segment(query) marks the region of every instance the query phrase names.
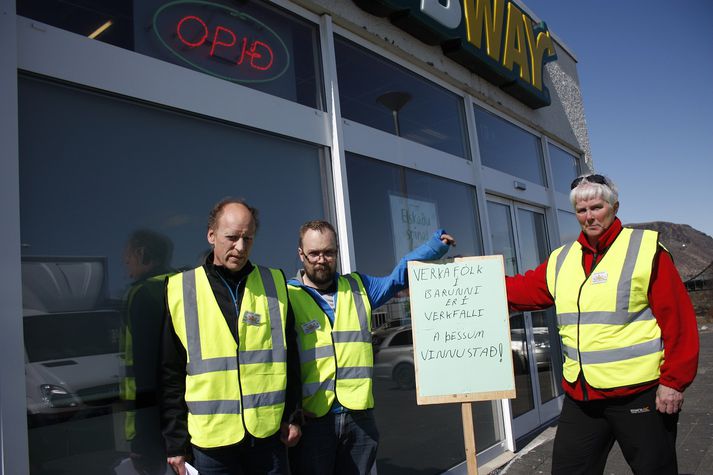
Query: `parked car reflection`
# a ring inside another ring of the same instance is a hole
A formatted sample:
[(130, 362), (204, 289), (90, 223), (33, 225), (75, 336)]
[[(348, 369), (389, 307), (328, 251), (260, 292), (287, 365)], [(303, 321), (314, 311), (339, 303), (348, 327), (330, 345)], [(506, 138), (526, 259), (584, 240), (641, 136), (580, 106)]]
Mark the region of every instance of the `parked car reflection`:
[[(544, 371), (550, 369), (551, 363), (551, 355), (550, 332), (548, 327), (533, 327), (534, 339), (534, 353), (536, 364), (538, 371)], [(513, 358), (513, 362), (515, 369), (515, 373), (518, 374), (529, 371), (526, 335), (523, 328), (511, 328), (511, 347)]]
[(410, 324), (396, 327), (375, 330), (372, 335), (372, 342), (374, 353), (374, 378), (393, 380), (400, 389), (413, 389), (415, 385), (415, 378), (412, 331)]
[(83, 257), (23, 257), (22, 267), (23, 289), (23, 320), (26, 366), (26, 389), (28, 426), (35, 427), (64, 421), (74, 418), (106, 414), (112, 412), (112, 404), (118, 401), (123, 362), (119, 346), (121, 319), (119, 309), (108, 307), (104, 297), (105, 263), (103, 258)]

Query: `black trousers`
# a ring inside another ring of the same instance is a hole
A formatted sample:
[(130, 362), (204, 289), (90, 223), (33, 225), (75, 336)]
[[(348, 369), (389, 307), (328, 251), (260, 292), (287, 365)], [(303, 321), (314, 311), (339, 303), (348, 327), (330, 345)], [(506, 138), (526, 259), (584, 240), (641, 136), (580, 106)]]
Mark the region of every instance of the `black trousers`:
[(616, 440), (634, 474), (678, 474), (675, 447), (678, 414), (663, 414), (657, 411), (655, 403), (656, 386), (641, 393), (628, 397), (605, 400), (578, 402), (565, 395), (563, 408), (559, 420), (553, 451), (552, 473), (556, 475), (592, 474), (603, 474), (609, 453)]

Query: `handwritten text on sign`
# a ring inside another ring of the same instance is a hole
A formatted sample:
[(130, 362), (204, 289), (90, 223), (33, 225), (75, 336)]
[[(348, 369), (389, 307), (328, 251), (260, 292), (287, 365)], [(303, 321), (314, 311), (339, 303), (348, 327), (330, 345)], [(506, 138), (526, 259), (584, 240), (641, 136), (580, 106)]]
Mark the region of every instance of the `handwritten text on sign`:
[(502, 255), (462, 258), (436, 263), (409, 262), (409, 279), (418, 393), (419, 403), (429, 403), (422, 398), (462, 395), (468, 400), (497, 399), (486, 395), (494, 393), (499, 397), (514, 397), (514, 381), (511, 352), (509, 322)]

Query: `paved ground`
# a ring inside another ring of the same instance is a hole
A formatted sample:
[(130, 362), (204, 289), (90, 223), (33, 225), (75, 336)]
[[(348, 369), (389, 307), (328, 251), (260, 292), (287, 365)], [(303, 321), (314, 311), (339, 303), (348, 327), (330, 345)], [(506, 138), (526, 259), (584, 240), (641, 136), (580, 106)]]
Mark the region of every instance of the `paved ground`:
[[(698, 374), (692, 385), (686, 390), (684, 408), (680, 416), (677, 441), (677, 448), (679, 471), (682, 475), (700, 475), (713, 473), (713, 326), (709, 325), (700, 327), (700, 336), (701, 348)], [(527, 475), (551, 473), (551, 460), (552, 448), (556, 427), (549, 427), (542, 433), (516, 454), (515, 458), (506, 465), (492, 472), (491, 475)], [(608, 459), (605, 471), (606, 475), (624, 475), (632, 473), (616, 443)]]

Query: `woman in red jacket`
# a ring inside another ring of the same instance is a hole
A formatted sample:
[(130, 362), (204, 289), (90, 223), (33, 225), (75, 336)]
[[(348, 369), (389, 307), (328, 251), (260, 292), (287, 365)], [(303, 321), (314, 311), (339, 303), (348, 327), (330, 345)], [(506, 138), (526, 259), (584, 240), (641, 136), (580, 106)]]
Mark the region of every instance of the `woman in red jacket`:
[(624, 228), (616, 215), (619, 205), (617, 188), (609, 178), (594, 174), (574, 179), (569, 196), (582, 229), (577, 241), (555, 250), (545, 262), (535, 269), (506, 279), (509, 305), (512, 311), (533, 311), (555, 306), (564, 351), (563, 386), (566, 394), (554, 445), (553, 474), (602, 473), (610, 450), (616, 439), (634, 473), (677, 473), (675, 443), (678, 415), (684, 400), (683, 391), (694, 380), (698, 362), (698, 333), (694, 310), (670, 255), (659, 243), (656, 232)]

